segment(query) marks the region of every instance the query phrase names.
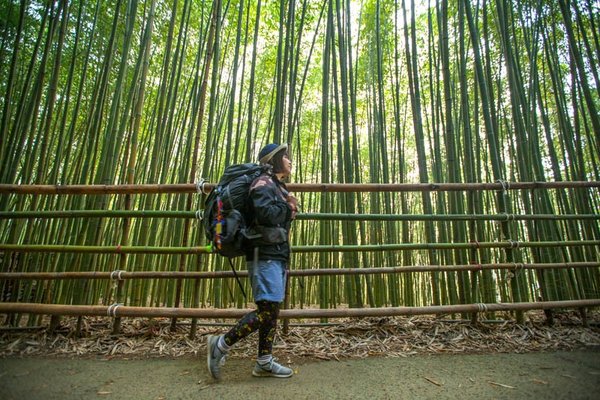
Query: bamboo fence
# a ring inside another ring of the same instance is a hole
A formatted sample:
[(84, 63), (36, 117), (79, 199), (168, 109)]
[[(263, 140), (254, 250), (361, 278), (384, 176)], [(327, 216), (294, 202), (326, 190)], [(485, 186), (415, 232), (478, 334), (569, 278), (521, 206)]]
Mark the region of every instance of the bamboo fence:
[[(289, 293), (293, 307), (366, 307), (512, 303), (600, 298), (600, 271), (597, 266), (574, 267), (599, 260), (600, 154), (598, 5), (594, 0), (541, 2), (443, 0), (419, 6), (412, 0), (354, 2), (310, 0), (298, 2), (118, 0), (108, 6), (104, 0), (40, 1), (4, 1), (0, 42), (0, 264), (2, 273), (84, 273), (88, 269), (118, 275), (141, 272), (174, 273), (177, 279), (3, 279), (0, 302), (23, 302), (151, 306), (244, 308), (245, 299), (223, 279), (180, 278), (184, 272), (220, 273), (227, 268), (222, 258), (212, 256), (193, 220), (204, 195), (215, 185), (198, 179), (216, 180), (227, 165), (251, 161), (264, 143), (289, 143), (294, 164), (291, 181), (322, 183), (289, 185), (303, 207), (292, 233), (292, 271), (339, 271), (335, 274), (296, 276), (299, 286)], [(389, 268), (380, 273), (345, 274), (355, 269)], [(477, 270), (446, 267), (494, 265)], [(407, 272), (422, 265), (434, 270)]]
[[(490, 312), (533, 310), (537, 309), (594, 307), (600, 304), (598, 299), (524, 303), (485, 303), (415, 307), (400, 307), (354, 308), (347, 310), (286, 310), (282, 312), (282, 318), (322, 318)], [(110, 306), (89, 306), (8, 302), (0, 303), (0, 312), (58, 315), (109, 315), (119, 321), (119, 317), (169, 317), (210, 318), (236, 318), (248, 311), (243, 309), (224, 309), (133, 307), (125, 306), (117, 301)], [(528, 263), (518, 262), (485, 264), (474, 262), (462, 265), (408, 265), (397, 267), (327, 268), (291, 270), (289, 276), (299, 278), (307, 277), (346, 276), (449, 272), (508, 271), (515, 273), (526, 270), (573, 269), (599, 268), (599, 262)], [(525, 249), (530, 248), (600, 246), (599, 240), (562, 241), (535, 241), (527, 242), (507, 240), (502, 242), (438, 243), (411, 243), (352, 245), (296, 245), (291, 248), (294, 253), (379, 252), (416, 250), (499, 249)], [(115, 280), (121, 289), (124, 280), (148, 279), (177, 279), (211, 280), (236, 276), (247, 277), (247, 271), (218, 271), (200, 272), (170, 271), (129, 271), (118, 269), (113, 271), (33, 272), (0, 272), (0, 281), (39, 280)], [(600, 187), (600, 182), (531, 182), (527, 183), (469, 184), (440, 184), (362, 185), (350, 184), (324, 185), (290, 185), (290, 190), (334, 192), (426, 191), (513, 190), (539, 188), (546, 189), (584, 187)], [(495, 221), (500, 222), (538, 220), (599, 220), (600, 214), (541, 215), (509, 214), (474, 215), (454, 214), (448, 215), (430, 214), (424, 215), (305, 213), (299, 215), (299, 220), (338, 221)], [(94, 186), (0, 185), (0, 192), (15, 194), (98, 194), (173, 193), (207, 190), (199, 185), (140, 185)], [(48, 253), (141, 254), (210, 254), (213, 250), (208, 246), (189, 247), (36, 245), (28, 244), (0, 244), (0, 252), (25, 253), (35, 252)], [(68, 211), (41, 211), (1, 212), (0, 218), (10, 219), (29, 218), (183, 218), (188, 219), (201, 217), (198, 212), (186, 211), (124, 210), (72, 210)], [(118, 290), (115, 300), (121, 298)]]

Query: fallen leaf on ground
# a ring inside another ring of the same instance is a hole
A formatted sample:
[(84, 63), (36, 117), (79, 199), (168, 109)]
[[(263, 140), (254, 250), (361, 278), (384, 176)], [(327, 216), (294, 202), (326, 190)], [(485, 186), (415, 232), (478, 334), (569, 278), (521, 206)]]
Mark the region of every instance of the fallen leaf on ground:
[(503, 384), (491, 381), (487, 382), (492, 385), (502, 387), (511, 389), (515, 389), (515, 387), (508, 385)]
[(430, 378), (426, 377), (424, 377), (424, 379), (435, 385), (439, 386), (443, 386), (443, 385)]

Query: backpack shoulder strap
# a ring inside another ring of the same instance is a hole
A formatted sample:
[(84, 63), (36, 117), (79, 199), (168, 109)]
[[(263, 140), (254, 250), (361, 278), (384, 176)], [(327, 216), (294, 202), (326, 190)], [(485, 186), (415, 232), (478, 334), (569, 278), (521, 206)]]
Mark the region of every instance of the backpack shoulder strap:
[(273, 183), (272, 177), (270, 175), (266, 174), (262, 174), (256, 178), (251, 184), (249, 190), (250, 191), (260, 187), (266, 186)]

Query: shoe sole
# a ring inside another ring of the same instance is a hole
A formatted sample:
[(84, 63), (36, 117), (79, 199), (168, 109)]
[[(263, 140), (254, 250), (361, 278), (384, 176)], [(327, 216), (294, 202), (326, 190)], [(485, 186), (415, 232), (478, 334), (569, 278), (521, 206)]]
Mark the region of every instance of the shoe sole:
[(293, 376), (293, 372), (288, 375), (281, 375), (275, 374), (268, 372), (257, 372), (253, 370), (251, 374), (255, 377), (267, 377), (284, 378), (288, 378), (292, 376)]
[[(207, 341), (207, 366), (209, 373), (214, 379), (218, 380), (221, 378), (214, 375), (211, 369), (211, 355), (213, 347), (212, 345), (211, 347), (211, 339), (216, 336), (210, 335), (209, 334)], [(213, 344), (216, 345), (216, 344), (217, 343)]]

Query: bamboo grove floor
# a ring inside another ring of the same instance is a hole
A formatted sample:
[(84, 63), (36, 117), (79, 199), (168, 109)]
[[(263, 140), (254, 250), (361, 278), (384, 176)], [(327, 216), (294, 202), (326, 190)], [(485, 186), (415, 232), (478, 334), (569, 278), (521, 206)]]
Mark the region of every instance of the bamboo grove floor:
[[(465, 320), (452, 320), (447, 317), (406, 317), (330, 320), (328, 325), (309, 323), (295, 325), (292, 320), (288, 334), (282, 334), (281, 325), (274, 351), (283, 361), (302, 359), (340, 360), (345, 359), (358, 359), (373, 356), (405, 357), (418, 354), (495, 353), (520, 353), (540, 351), (572, 350), (600, 346), (600, 310), (587, 312), (588, 327), (583, 326), (579, 314), (574, 312), (555, 312), (553, 325), (549, 326), (542, 311), (525, 312), (525, 322), (521, 325), (510, 319), (472, 323)], [(203, 356), (205, 352), (206, 335), (226, 332), (227, 324), (222, 321), (213, 321), (218, 325), (199, 325), (194, 339), (189, 339), (190, 321), (180, 320), (174, 332), (170, 330), (170, 319), (123, 318), (121, 322), (122, 334), (112, 335), (112, 322), (110, 318), (94, 317), (84, 318), (81, 337), (75, 336), (76, 318), (64, 317), (52, 334), (46, 329), (48, 321), (37, 329), (19, 329), (0, 327), (0, 357), (28, 356), (93, 357), (125, 358)], [(239, 343), (231, 354), (233, 358), (253, 357), (256, 351), (256, 334)]]

